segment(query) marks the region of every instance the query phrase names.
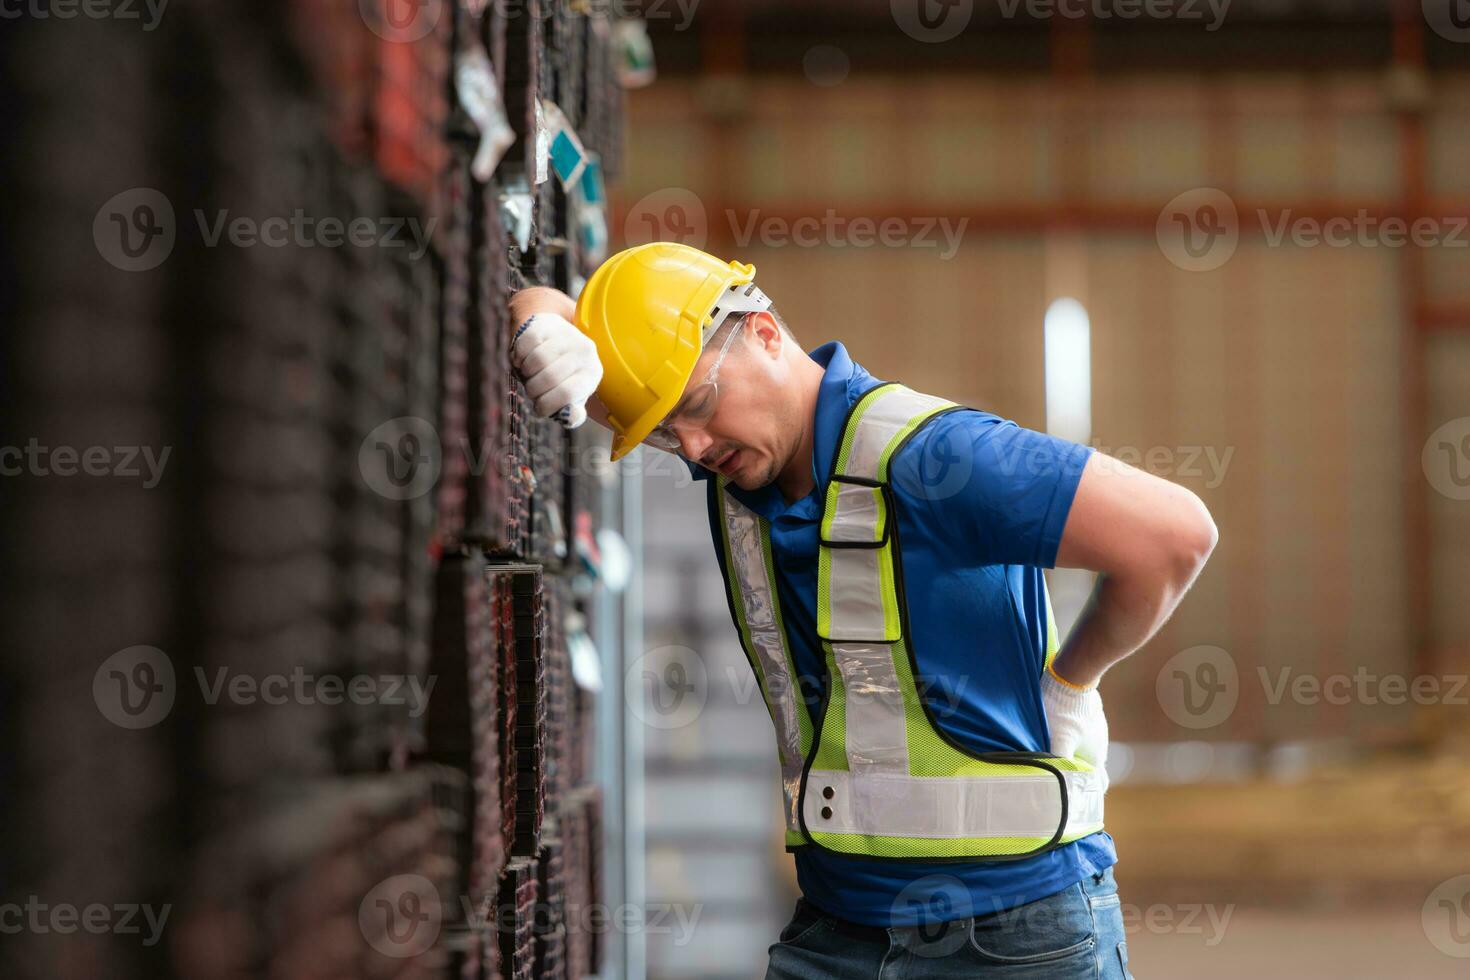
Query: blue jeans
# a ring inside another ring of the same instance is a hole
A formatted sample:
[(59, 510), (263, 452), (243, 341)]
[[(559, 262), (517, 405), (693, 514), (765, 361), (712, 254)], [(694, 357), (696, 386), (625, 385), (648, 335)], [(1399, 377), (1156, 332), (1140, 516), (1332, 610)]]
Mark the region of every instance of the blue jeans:
[(850, 923), (824, 913), (800, 899), (793, 918), (769, 950), (768, 980), (939, 980), (976, 977), (1000, 980), (1131, 980), (1120, 901), (1111, 868), (1052, 895), (1011, 909), (929, 926), (884, 928)]

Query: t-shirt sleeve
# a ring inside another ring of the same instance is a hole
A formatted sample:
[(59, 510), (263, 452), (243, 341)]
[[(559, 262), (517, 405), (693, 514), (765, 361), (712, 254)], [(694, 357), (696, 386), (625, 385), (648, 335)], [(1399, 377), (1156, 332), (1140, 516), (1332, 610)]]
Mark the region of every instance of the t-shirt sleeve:
[(945, 414), (924, 427), (895, 457), (890, 468), (890, 482), (903, 503), (916, 508), (916, 515), (952, 544), (964, 559), (979, 564), (1011, 564), (1053, 568), (1062, 534), (1081, 475), (1093, 448), (1028, 429), (989, 413), (968, 409)]

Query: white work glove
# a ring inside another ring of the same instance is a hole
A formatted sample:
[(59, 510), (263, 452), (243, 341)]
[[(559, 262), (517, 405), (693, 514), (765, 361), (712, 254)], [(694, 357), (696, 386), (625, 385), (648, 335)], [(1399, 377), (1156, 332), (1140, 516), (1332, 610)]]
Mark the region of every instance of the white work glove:
[(1060, 683), (1049, 669), (1042, 676), (1041, 689), (1051, 740), (1051, 754), (1087, 763), (1100, 772), (1102, 787), (1105, 793), (1109, 781), (1106, 772), (1109, 732), (1100, 694), (1096, 686), (1083, 690)]
[(555, 419), (567, 428), (577, 428), (587, 419), (586, 403), (596, 390), (602, 378), (603, 370), (593, 340), (564, 318), (555, 314), (538, 313), (526, 318), (513, 337), (510, 354), (512, 366), (522, 379), (533, 402), (536, 415)]

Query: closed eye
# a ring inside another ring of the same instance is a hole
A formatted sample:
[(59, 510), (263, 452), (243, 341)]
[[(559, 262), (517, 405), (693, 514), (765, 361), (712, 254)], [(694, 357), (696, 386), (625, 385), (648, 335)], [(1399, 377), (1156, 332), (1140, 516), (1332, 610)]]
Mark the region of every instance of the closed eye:
[(711, 386), (706, 384), (688, 398), (680, 409), (680, 414), (693, 419), (701, 419), (707, 417), (713, 407), (714, 392)]

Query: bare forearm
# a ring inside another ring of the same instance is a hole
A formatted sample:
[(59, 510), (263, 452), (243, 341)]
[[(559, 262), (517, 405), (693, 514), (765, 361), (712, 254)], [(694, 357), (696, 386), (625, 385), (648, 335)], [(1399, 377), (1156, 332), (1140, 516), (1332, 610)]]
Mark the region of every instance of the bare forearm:
[(1191, 491), (1096, 453), (1089, 458), (1079, 483), (1057, 554), (1057, 567), (1091, 569), (1101, 574), (1087, 606), (1053, 663), (1054, 670), (1065, 680), (1084, 687), (1094, 684), (1109, 667), (1141, 648), (1169, 618), (1211, 554), (1219, 535), (1205, 504)]
[(535, 313), (548, 313), (557, 315), (571, 321), (575, 312), (575, 303), (568, 295), (557, 289), (551, 287), (533, 286), (518, 291), (512, 295), (509, 301), (509, 326), (513, 333), (523, 321)]
[(1088, 603), (1054, 661), (1054, 670), (1068, 681), (1081, 686), (1092, 686), (1108, 668), (1135, 652), (1154, 636), (1173, 613), (1199, 571), (1197, 567), (1184, 576), (1165, 577), (1155, 580), (1131, 580), (1114, 575), (1101, 574)]

